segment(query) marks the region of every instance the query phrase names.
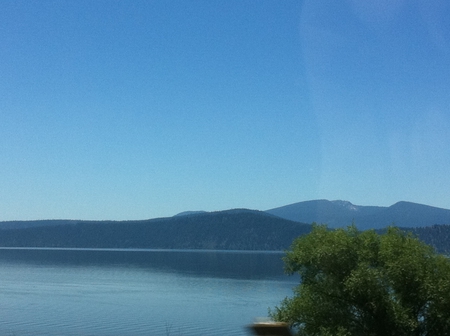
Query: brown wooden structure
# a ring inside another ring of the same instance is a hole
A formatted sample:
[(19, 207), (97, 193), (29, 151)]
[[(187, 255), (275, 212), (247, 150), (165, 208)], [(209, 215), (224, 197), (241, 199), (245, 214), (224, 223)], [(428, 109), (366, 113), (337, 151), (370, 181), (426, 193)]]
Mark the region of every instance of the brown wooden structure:
[(255, 323), (249, 326), (250, 329), (253, 333), (253, 335), (262, 336), (292, 336), (292, 335), (288, 326), (286, 323), (274, 322), (264, 322), (260, 323)]

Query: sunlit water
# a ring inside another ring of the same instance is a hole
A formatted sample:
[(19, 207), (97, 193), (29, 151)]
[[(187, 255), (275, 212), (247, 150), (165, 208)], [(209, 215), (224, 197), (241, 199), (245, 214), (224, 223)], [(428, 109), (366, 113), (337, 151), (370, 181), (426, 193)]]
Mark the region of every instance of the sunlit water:
[(161, 251), (122, 251), (58, 250), (22, 250), (0, 249), (0, 335), (209, 335), (250, 335), (246, 327), (258, 317), (267, 316), (267, 310), (280, 302), (282, 298), (292, 293), (292, 288), (296, 285), (297, 279), (283, 276), (281, 254), (275, 253)]

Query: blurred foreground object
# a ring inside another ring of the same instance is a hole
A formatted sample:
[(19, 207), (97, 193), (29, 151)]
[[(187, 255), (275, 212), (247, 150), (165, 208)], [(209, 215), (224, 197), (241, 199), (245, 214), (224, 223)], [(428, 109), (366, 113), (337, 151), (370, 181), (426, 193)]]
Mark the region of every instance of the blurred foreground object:
[(254, 335), (263, 336), (292, 336), (289, 329), (288, 324), (281, 322), (261, 322), (259, 323), (255, 323), (248, 327), (252, 330), (252, 331)]

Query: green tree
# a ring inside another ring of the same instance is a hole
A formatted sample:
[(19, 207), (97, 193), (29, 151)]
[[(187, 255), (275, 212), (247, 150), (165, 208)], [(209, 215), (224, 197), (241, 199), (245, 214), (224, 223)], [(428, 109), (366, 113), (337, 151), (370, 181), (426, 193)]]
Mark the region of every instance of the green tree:
[(299, 335), (421, 335), (450, 335), (450, 261), (447, 257), (435, 253), (433, 249), (416, 238), (395, 228), (389, 228), (385, 234), (378, 234), (374, 231), (358, 231), (354, 225), (346, 229), (330, 230), (321, 225), (314, 225), (311, 233), (296, 239), (284, 258), (286, 270), (289, 274), (299, 273), (301, 283), (295, 288), (293, 297), (284, 299), (279, 306), (269, 311), (270, 316), (275, 320), (289, 323)]

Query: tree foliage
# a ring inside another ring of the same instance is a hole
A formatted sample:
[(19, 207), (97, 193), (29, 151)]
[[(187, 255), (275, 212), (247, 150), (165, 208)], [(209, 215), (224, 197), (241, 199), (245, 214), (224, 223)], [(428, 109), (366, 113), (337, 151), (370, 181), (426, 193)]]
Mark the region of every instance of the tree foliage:
[(326, 226), (314, 225), (312, 232), (295, 240), (284, 258), (286, 270), (289, 274), (300, 273), (300, 284), (294, 290), (294, 296), (283, 300), (280, 305), (269, 312), (272, 318), (278, 321), (288, 322), (301, 335), (450, 335), (450, 262), (447, 257), (435, 253), (433, 249), (411, 235), (394, 228), (389, 228), (386, 233), (380, 235), (373, 231), (360, 232), (353, 225), (346, 229), (328, 230)]

